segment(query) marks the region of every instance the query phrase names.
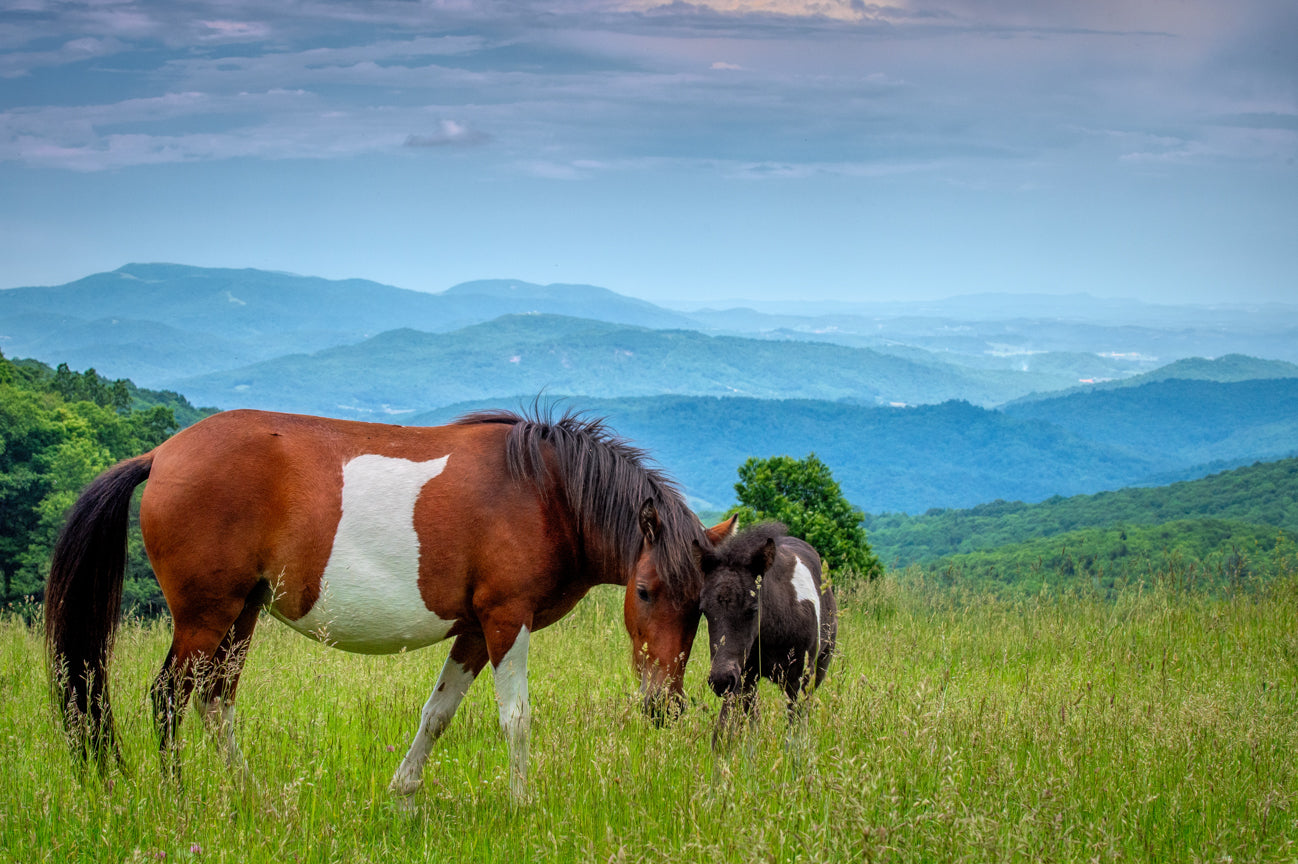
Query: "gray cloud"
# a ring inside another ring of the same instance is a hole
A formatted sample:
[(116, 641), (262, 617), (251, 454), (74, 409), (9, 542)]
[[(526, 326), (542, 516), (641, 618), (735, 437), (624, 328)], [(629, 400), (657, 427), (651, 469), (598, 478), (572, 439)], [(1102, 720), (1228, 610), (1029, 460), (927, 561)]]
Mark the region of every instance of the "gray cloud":
[[(1037, 164), (1089, 159), (1121, 167), (1140, 163), (1293, 158), (1298, 132), (1284, 124), (1227, 124), (1214, 119), (1234, 115), (1292, 117), (1298, 110), (1294, 51), (1298, 15), (1278, 0), (1243, 0), (1227, 9), (1211, 0), (1076, 3), (1029, 0), (920, 0), (885, 5), (856, 2), (653, 3), (584, 0), (510, 3), (325, 2), (266, 4), (238, 0), (200, 0), (180, 6), (159, 2), (33, 4), (41, 14), (11, 17), (0, 25), (0, 75), (22, 80), (81, 63), (115, 64), (114, 77), (96, 85), (151, 97), (0, 105), (0, 158), (92, 170), (150, 161), (219, 159), (233, 156), (328, 158), (362, 152), (495, 144), (505, 164), (539, 166), (539, 176), (587, 177), (576, 165), (642, 164), (649, 159), (712, 160), (748, 177), (815, 176), (837, 166), (953, 165), (987, 158)], [(136, 62), (118, 62), (135, 49), (148, 49)]]

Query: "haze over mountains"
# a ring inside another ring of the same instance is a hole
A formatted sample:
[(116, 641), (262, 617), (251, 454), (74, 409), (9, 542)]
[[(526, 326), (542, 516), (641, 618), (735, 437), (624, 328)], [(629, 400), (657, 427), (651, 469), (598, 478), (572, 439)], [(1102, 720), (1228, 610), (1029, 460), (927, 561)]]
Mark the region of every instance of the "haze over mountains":
[(597, 287), (484, 279), (431, 295), (360, 280), (335, 281), (254, 270), (207, 269), (166, 264), (135, 264), (59, 286), (0, 290), (0, 347), (7, 356), (30, 356), (182, 393), (196, 404), (288, 410), (391, 422), (440, 422), (470, 403), (517, 406), (542, 393), (612, 417), (615, 427), (653, 450), (702, 507), (729, 504), (735, 467), (749, 455), (816, 452), (831, 465), (853, 503), (875, 512), (972, 505), (998, 497), (1031, 500), (1201, 474), (1241, 462), (1298, 453), (1298, 306), (1164, 307), (1088, 297), (986, 295), (912, 304), (790, 304), (782, 308), (674, 311)]

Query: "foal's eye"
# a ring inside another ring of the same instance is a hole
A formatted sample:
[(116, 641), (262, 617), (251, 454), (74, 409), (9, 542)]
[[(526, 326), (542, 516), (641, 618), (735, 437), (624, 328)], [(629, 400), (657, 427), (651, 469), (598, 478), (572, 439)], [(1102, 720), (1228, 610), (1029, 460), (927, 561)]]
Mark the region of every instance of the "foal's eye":
[(643, 586), (638, 586), (637, 591), (637, 596), (641, 602), (649, 602), (650, 596), (648, 589)]

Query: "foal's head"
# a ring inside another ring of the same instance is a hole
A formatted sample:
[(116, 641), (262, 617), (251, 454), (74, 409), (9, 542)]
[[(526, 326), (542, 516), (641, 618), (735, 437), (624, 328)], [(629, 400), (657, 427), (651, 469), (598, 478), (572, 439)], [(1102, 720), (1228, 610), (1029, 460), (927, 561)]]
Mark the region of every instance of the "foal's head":
[(695, 552), (703, 577), (703, 586), (700, 598), (701, 613), (707, 618), (712, 662), (708, 681), (713, 691), (722, 696), (737, 690), (743, 681), (743, 671), (759, 633), (761, 580), (774, 564), (777, 551), (776, 538), (786, 533), (784, 526), (777, 523), (767, 523), (746, 531), (717, 550), (708, 550), (696, 545)]

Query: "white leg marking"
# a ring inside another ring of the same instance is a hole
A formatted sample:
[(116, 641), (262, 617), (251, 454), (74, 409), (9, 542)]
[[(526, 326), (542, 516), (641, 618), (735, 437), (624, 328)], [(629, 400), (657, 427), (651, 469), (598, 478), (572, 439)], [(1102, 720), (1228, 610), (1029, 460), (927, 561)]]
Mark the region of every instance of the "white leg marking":
[(442, 640), (454, 622), (441, 619), (426, 608), (418, 588), (420, 548), (413, 521), (415, 505), (424, 485), (443, 471), (450, 456), (419, 462), (366, 453), (343, 466), (342, 511), (316, 603), (301, 619), (286, 622), (296, 629), (339, 648), (366, 653), (388, 653), (420, 647)]
[(423, 770), (433, 744), (447, 726), (476, 677), (459, 663), (448, 658), (440, 674), (432, 694), (423, 707), (419, 729), (402, 763), (394, 775), (389, 788), (393, 793), (410, 796), (422, 786)]
[(227, 763), (228, 767), (241, 774), (247, 773), (247, 765), (235, 738), (234, 729), (235, 707), (218, 696), (210, 699), (203, 705), (203, 716), (205, 724), (217, 742)]
[(526, 780), (528, 760), (528, 741), (530, 725), (530, 710), (528, 697), (527, 664), (529, 633), (527, 627), (522, 627), (511, 647), (494, 670), (494, 679), (499, 707), (500, 722), (508, 743), (510, 766), (510, 788), (512, 797), (517, 801), (526, 797)]

